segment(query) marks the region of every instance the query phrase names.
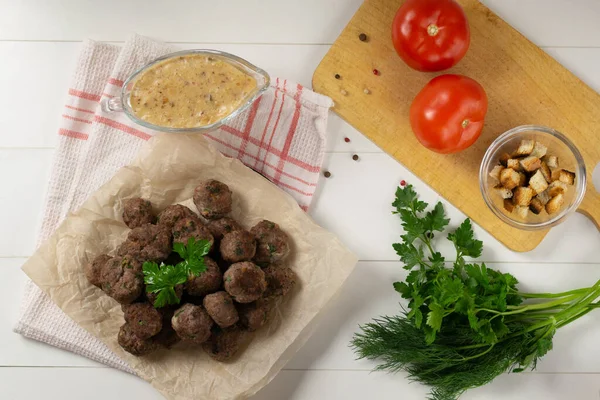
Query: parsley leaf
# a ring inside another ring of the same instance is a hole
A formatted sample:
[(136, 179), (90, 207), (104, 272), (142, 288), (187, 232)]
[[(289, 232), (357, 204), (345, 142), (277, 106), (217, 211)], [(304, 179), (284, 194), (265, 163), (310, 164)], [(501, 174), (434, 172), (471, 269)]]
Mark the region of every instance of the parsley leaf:
[(438, 202), (432, 211), (429, 211), (424, 218), (423, 223), (426, 232), (431, 232), (436, 231), (440, 232), (444, 231), (445, 227), (450, 223), (450, 219), (445, 218), (445, 212), (442, 203)]
[(160, 308), (170, 304), (179, 304), (180, 300), (175, 291), (176, 286), (186, 283), (190, 275), (199, 276), (206, 271), (206, 266), (203, 258), (210, 252), (211, 242), (204, 240), (197, 241), (193, 238), (189, 238), (187, 245), (180, 243), (174, 243), (173, 250), (179, 254), (184, 260), (176, 265), (167, 265), (163, 263), (159, 266), (156, 262), (144, 262), (142, 269), (147, 292), (158, 294), (154, 303), (154, 308)]
[(174, 266), (162, 264), (159, 266), (154, 262), (145, 262), (142, 268), (146, 285), (146, 291), (149, 293), (157, 293), (158, 295), (154, 303), (155, 308), (159, 308), (169, 304), (178, 304), (180, 300), (177, 296), (174, 289), (176, 285), (184, 284), (188, 279), (187, 271), (183, 268), (178, 268)]
[(417, 248), (412, 244), (403, 243), (399, 244), (393, 244), (393, 248), (400, 257), (401, 261), (405, 264), (404, 268), (408, 270), (412, 269), (415, 265), (420, 265), (424, 257), (423, 251), (421, 248)]
[(460, 256), (467, 256), (473, 258), (477, 258), (481, 255), (483, 247), (483, 242), (475, 239), (470, 219), (466, 219), (453, 233), (448, 234), (448, 239), (453, 242)]
[(404, 188), (398, 187), (396, 191), (396, 199), (391, 205), (397, 209), (395, 213), (399, 213), (403, 209), (410, 209), (417, 213), (422, 211), (426, 209), (427, 203), (418, 200), (418, 195), (414, 190), (412, 185), (408, 185)]

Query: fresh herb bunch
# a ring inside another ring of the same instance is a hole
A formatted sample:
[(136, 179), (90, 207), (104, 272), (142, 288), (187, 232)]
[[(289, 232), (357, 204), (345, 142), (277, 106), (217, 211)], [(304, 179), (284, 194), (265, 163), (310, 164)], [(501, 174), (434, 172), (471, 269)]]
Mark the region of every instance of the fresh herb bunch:
[(453, 243), (457, 254), (455, 261), (449, 262), (433, 248), (434, 232), (443, 232), (449, 223), (441, 203), (426, 213), (429, 204), (419, 200), (412, 186), (398, 188), (393, 206), (401, 219), (405, 234), (401, 236), (402, 242), (392, 245), (409, 272), (404, 282), (394, 282), (394, 287), (408, 302), (408, 309), (397, 316), (379, 318), (361, 327), (361, 332), (354, 335), (351, 345), (360, 358), (377, 359), (383, 361), (375, 369), (393, 371), (405, 370), (410, 378), (431, 387), (431, 400), (455, 400), (468, 389), (484, 385), (506, 371), (519, 372), (529, 368), (534, 369), (538, 360), (552, 348), (552, 339), (557, 329), (574, 321), (599, 306), (596, 300), (600, 295), (600, 281), (591, 287), (560, 293), (522, 293), (517, 288), (518, 281), (514, 276), (487, 268), (485, 264), (469, 262), (464, 257), (477, 258), (482, 254), (482, 242), (475, 239), (470, 220), (466, 220), (453, 232), (446, 237)]
[(174, 249), (184, 261), (174, 265), (169, 265), (162, 263), (159, 265), (155, 262), (144, 262), (143, 267), (144, 280), (147, 293), (158, 293), (154, 305), (155, 308), (160, 308), (170, 304), (179, 304), (180, 300), (175, 291), (175, 287), (186, 282), (189, 276), (199, 276), (206, 271), (206, 266), (204, 262), (204, 258), (210, 250), (211, 242), (204, 240), (197, 241), (193, 238), (189, 238), (187, 245), (180, 243), (174, 243)]

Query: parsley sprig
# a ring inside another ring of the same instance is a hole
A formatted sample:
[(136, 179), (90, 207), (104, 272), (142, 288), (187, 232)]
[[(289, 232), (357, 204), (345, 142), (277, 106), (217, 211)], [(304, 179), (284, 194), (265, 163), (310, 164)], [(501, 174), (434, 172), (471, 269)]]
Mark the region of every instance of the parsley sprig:
[(600, 281), (591, 287), (559, 293), (525, 293), (518, 290), (518, 281), (513, 275), (488, 268), (485, 264), (472, 261), (482, 255), (483, 243), (475, 238), (471, 222), (467, 219), (446, 237), (455, 245), (456, 257), (454, 261), (448, 261), (434, 249), (434, 232), (443, 232), (450, 223), (440, 202), (427, 212), (428, 204), (420, 200), (412, 185), (397, 189), (393, 206), (400, 217), (404, 232), (401, 242), (393, 245), (408, 273), (406, 280), (393, 283), (395, 289), (408, 303), (407, 309), (397, 316), (379, 318), (361, 327), (362, 332), (355, 334), (352, 345), (360, 358), (378, 359), (383, 362), (376, 369), (393, 371), (406, 370), (411, 378), (431, 387), (431, 398), (435, 400), (455, 399), (468, 389), (486, 384), (505, 371), (519, 372), (536, 366), (538, 360), (552, 348), (552, 338), (557, 330), (600, 306)]
[(209, 241), (203, 240), (197, 241), (193, 238), (189, 238), (187, 245), (180, 243), (174, 243), (174, 249), (184, 261), (180, 262), (175, 265), (170, 265), (162, 263), (159, 265), (155, 262), (144, 262), (143, 267), (144, 281), (146, 285), (146, 291), (149, 293), (156, 293), (157, 296), (154, 302), (154, 307), (160, 308), (170, 304), (179, 304), (180, 300), (176, 293), (175, 287), (187, 282), (189, 276), (199, 276), (206, 271), (206, 266), (204, 262), (204, 258), (210, 250), (211, 245)]

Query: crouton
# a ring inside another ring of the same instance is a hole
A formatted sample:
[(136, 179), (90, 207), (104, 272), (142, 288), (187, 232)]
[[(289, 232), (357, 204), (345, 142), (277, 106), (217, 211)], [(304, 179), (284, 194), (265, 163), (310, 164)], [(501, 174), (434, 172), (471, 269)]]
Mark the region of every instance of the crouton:
[(552, 177), (553, 181), (557, 180), (562, 182), (568, 185), (573, 185), (574, 183), (575, 177), (575, 173), (563, 169), (559, 169), (552, 172)]
[(547, 191), (549, 196), (552, 198), (559, 194), (564, 194), (567, 190), (567, 184), (558, 180), (557, 181), (553, 181), (548, 187)]
[(523, 169), (519, 161), (521, 161), (518, 159), (509, 159), (507, 162), (507, 167), (510, 168), (511, 168), (516, 171), (522, 171)]
[(513, 193), (512, 190), (506, 188), (500, 185), (496, 186), (495, 185), (494, 190), (504, 199), (509, 199), (513, 197)]
[(528, 172), (532, 172), (540, 168), (541, 166), (541, 161), (538, 157), (530, 156), (520, 160), (520, 163), (523, 169)]
[(510, 168), (506, 168), (500, 172), (500, 182), (502, 185), (504, 187), (511, 190), (519, 185), (520, 179), (521, 179), (519, 173)]
[(524, 219), (527, 217), (529, 211), (529, 207), (527, 206), (516, 206), (515, 209), (518, 216)]
[(499, 160), (500, 164), (505, 167), (507, 167), (507, 161), (512, 158), (511, 157), (510, 154), (506, 153), (504, 153), (500, 156)]
[(548, 183), (552, 182), (551, 172), (550, 169), (545, 161), (542, 161), (541, 164), (540, 169), (539, 169), (543, 175), (545, 179)]
[(550, 168), (558, 168), (558, 157), (553, 155), (546, 155), (543, 159)]
[(530, 211), (537, 215), (540, 214), (541, 211), (544, 210), (544, 206), (541, 202), (537, 197), (536, 197), (532, 199), (529, 206)]
[(561, 209), (561, 208), (564, 204), (564, 195), (562, 194), (557, 194), (556, 196), (552, 197), (552, 199), (547, 203), (545, 207), (548, 214), (552, 214), (555, 213)]
[(501, 171), (505, 168), (501, 165), (496, 165), (489, 174), (491, 177), (499, 181), (500, 179), (500, 175)]
[(538, 199), (541, 203), (541, 204), (545, 206), (551, 198), (547, 190), (537, 194), (536, 199)]
[(527, 156), (531, 154), (533, 150), (535, 145), (535, 141), (533, 140), (522, 140), (518, 148), (515, 153), (512, 154), (515, 156)]
[(530, 155), (539, 158), (541, 158), (546, 155), (547, 151), (547, 147), (541, 143), (540, 142), (536, 142), (534, 146), (533, 150)]
[(504, 199), (504, 207), (507, 212), (512, 213), (515, 207), (515, 206), (511, 199)]
[(513, 201), (515, 205), (524, 206), (529, 206), (530, 203), (534, 195), (533, 189), (526, 187), (518, 187), (513, 194)]
[(517, 186), (527, 186), (527, 176), (523, 173), (520, 172), (519, 175), (519, 185)]
[(548, 188), (548, 184), (542, 173), (540, 168), (529, 180), (529, 186), (534, 190), (536, 194), (544, 191)]

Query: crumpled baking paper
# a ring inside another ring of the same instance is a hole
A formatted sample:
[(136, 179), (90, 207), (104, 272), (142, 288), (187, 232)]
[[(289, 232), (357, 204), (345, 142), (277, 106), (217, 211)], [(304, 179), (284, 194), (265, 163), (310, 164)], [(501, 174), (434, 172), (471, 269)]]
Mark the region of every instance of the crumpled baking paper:
[[(314, 329), (320, 313), (339, 290), (355, 266), (358, 259), (333, 234), (318, 226), (297, 204), (292, 197), (237, 160), (225, 157), (212, 147), (198, 134), (185, 135), (163, 134), (151, 139), (133, 164), (118, 171), (116, 175), (89, 198), (78, 211), (68, 216), (56, 231), (21, 268), (72, 319), (103, 342), (120, 357), (125, 360), (138, 375), (149, 382), (167, 398), (180, 400), (203, 399), (240, 399), (249, 397), (267, 384), (307, 340)], [(100, 253), (113, 254), (116, 248), (126, 237), (129, 230), (121, 220), (123, 199), (139, 196), (150, 200), (158, 211), (171, 204), (180, 203), (195, 209), (191, 200), (194, 188), (202, 181), (211, 178), (227, 183), (233, 192), (233, 210), (231, 215), (248, 229), (263, 218), (278, 223), (292, 238), (292, 252), (286, 263), (298, 274), (299, 284), (278, 307), (272, 322), (256, 333), (254, 339), (234, 361), (219, 363), (209, 358), (200, 347), (188, 347), (180, 344), (171, 350), (163, 350), (145, 357), (135, 357), (122, 350), (117, 342), (117, 333), (124, 322), (121, 308), (115, 301), (87, 282), (82, 267)]]

